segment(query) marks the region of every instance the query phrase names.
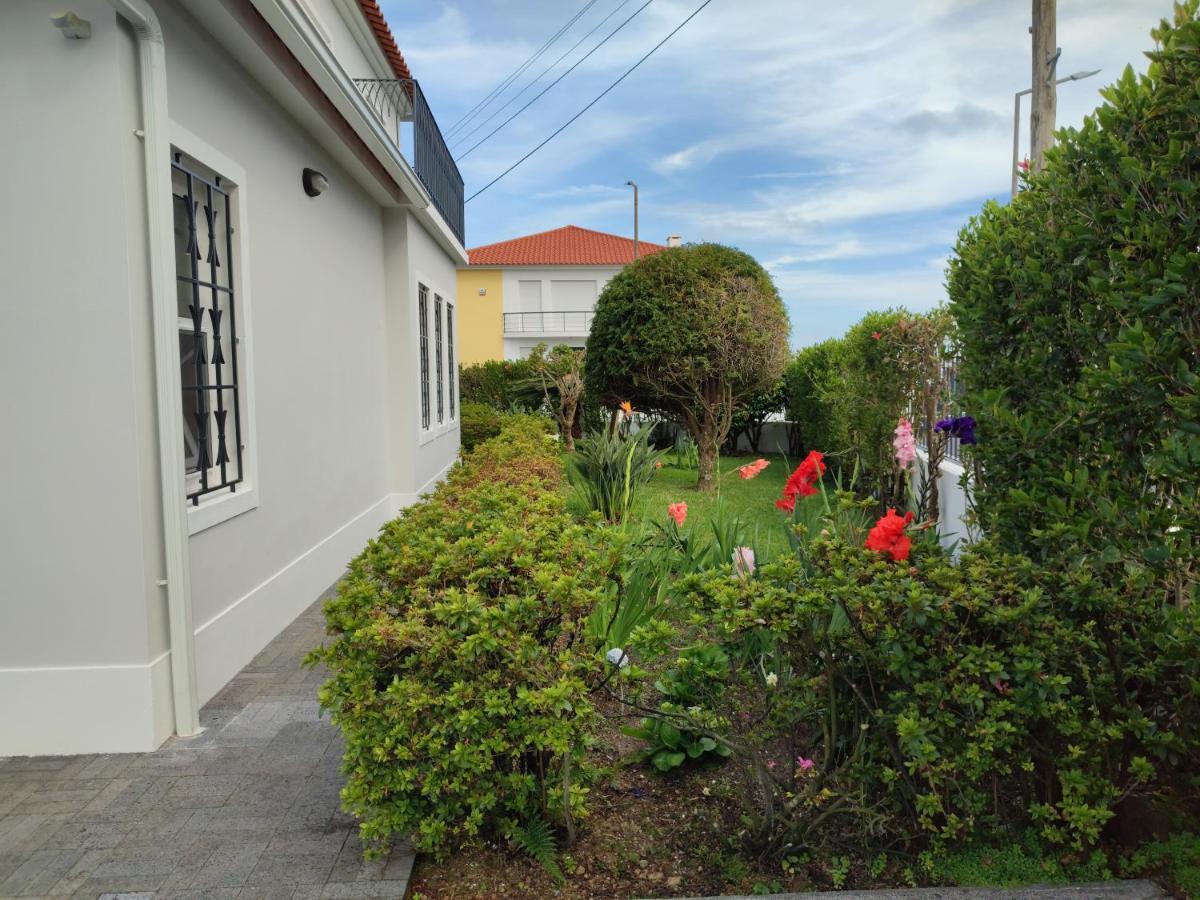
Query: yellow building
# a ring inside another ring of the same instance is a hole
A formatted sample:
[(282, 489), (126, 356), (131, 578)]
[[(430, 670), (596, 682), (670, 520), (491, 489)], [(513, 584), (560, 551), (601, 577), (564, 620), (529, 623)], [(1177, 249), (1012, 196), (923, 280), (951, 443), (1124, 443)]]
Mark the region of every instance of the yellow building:
[[(468, 250), (470, 264), (458, 268), (459, 349), (462, 365), (490, 360), (523, 358), (539, 342), (585, 346), (597, 298), (609, 280), (634, 258), (634, 242), (628, 238), (574, 226), (565, 227)], [(670, 236), (666, 245), (639, 241), (636, 254), (641, 257), (679, 244), (678, 236)]]

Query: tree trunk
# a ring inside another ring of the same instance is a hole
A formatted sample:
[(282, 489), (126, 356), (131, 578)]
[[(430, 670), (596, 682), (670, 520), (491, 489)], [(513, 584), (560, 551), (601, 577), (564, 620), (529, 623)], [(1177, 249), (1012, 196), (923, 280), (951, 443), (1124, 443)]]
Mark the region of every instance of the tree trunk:
[(564, 407), (563, 414), (563, 421), (561, 430), (563, 435), (564, 445), (567, 452), (574, 452), (575, 448), (575, 438), (574, 434), (575, 422), (577, 415), (577, 404), (569, 404)]
[(698, 479), (697, 486), (700, 491), (707, 492), (714, 491), (716, 487), (715, 470), (715, 464), (718, 449), (716, 443), (707, 437), (697, 443), (698, 457)]

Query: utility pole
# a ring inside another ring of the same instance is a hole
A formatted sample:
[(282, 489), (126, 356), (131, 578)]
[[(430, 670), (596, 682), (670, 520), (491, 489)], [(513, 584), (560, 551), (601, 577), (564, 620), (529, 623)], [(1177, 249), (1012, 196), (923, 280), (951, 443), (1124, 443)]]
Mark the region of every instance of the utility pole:
[(639, 257), (638, 222), (638, 186), (634, 181), (630, 180), (625, 183), (633, 188), (634, 208), (634, 225), (633, 248), (633, 259), (636, 261)]
[(1056, 114), (1056, 95), (1055, 72), (1061, 50), (1056, 43), (1056, 0), (1032, 0), (1032, 77), (1031, 84), (1032, 92), (1030, 122), (1031, 131), (1030, 166), (1033, 171), (1040, 171), (1044, 163), (1045, 151), (1052, 145)]

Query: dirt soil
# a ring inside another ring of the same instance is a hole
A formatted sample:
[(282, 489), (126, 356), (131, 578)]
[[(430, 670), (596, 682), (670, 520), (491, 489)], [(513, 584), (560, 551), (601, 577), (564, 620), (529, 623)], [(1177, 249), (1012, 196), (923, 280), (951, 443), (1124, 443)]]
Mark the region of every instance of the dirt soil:
[(637, 720), (616, 718), (623, 713), (615, 704), (602, 710), (606, 715), (594, 759), (609, 771), (592, 787), (589, 817), (582, 824), (577, 844), (559, 854), (566, 881), (559, 886), (537, 862), (507, 846), (482, 845), (465, 848), (442, 862), (420, 856), (410, 886), (410, 898), (425, 900), (459, 900), (498, 897), (531, 900), (553, 897), (573, 900), (689, 896), (752, 892), (755, 887), (796, 890), (830, 886), (824, 879), (810, 880), (807, 873), (784, 874), (776, 864), (756, 867), (739, 853), (740, 814), (735, 797), (741, 788), (732, 768), (718, 763), (688, 765), (666, 776), (632, 759), (642, 743), (620, 733), (620, 728)]

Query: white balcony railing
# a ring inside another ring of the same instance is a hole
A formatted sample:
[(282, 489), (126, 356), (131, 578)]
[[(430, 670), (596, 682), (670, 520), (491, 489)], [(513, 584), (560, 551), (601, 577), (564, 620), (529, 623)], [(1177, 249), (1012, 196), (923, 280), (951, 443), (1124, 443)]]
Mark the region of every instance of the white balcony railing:
[(594, 312), (590, 310), (556, 311), (504, 313), (504, 334), (546, 333), (553, 334), (587, 334), (590, 330)]

